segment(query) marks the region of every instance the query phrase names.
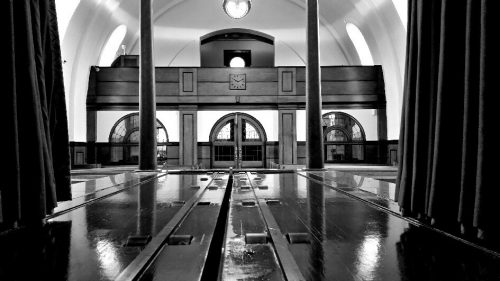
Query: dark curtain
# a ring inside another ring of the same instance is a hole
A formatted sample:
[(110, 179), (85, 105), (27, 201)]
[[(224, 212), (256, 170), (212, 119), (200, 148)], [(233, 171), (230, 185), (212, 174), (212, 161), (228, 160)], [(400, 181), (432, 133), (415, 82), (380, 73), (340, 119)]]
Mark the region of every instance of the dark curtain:
[(43, 218), (52, 211), (58, 201), (71, 199), (68, 134), (60, 49), (54, 0), (2, 0), (0, 5), (1, 25), (7, 55), (5, 63), (7, 70), (3, 75), (1, 108), (2, 118), (5, 125), (2, 138), (4, 142), (2, 157), (1, 207), (3, 223), (10, 225), (16, 223), (25, 224), (40, 224)]
[(500, 26), (498, 0), (409, 0), (409, 14), (407, 45), (407, 54), (401, 134), (399, 143), (400, 161), (397, 184), (398, 200), (404, 214), (426, 219), (437, 226), (465, 231), (484, 238), (486, 234), (500, 233), (500, 204), (496, 203), (500, 198), (499, 186), (495, 183), (495, 163), (500, 160), (498, 151), (500, 147), (495, 144), (499, 118), (494, 113), (499, 106), (497, 97), (500, 93), (495, 87), (495, 68), (500, 67), (497, 54), (500, 50), (495, 40)]

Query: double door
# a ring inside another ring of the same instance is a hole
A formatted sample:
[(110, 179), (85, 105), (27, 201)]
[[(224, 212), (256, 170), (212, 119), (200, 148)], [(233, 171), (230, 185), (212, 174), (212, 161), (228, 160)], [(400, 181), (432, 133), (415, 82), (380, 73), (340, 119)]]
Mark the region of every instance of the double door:
[(230, 167), (237, 168), (257, 168), (264, 167), (264, 146), (265, 142), (262, 129), (255, 121), (243, 114), (234, 113), (220, 120), (215, 126), (212, 141), (213, 145), (212, 152), (212, 166), (215, 168), (226, 168)]

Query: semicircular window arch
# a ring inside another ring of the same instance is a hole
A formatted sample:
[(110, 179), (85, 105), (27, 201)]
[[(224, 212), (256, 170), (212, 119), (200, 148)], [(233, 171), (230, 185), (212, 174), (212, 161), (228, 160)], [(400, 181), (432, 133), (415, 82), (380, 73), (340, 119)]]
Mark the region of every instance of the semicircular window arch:
[[(133, 113), (126, 115), (117, 121), (111, 130), (109, 138), (109, 143), (133, 143), (137, 144), (139, 141), (139, 113)], [(168, 134), (166, 128), (157, 118), (156, 123), (157, 139), (157, 143), (168, 143)]]
[(333, 128), (333, 129), (327, 131), (326, 134), (326, 141), (331, 142), (345, 142), (349, 141), (349, 136), (348, 138), (347, 133), (342, 130)]
[(351, 115), (341, 112), (330, 112), (322, 115), (322, 125), (324, 130), (325, 136), (325, 141), (341, 141), (364, 142), (366, 138), (364, 130), (360, 123), (353, 117)]

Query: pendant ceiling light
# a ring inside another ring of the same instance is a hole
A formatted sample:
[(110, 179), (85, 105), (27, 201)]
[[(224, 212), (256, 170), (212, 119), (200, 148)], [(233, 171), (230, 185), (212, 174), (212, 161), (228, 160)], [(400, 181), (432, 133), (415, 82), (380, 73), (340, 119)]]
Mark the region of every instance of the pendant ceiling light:
[(251, 0), (224, 0), (223, 4), (223, 8), (226, 14), (232, 18), (237, 19), (243, 18), (243, 17), (247, 15), (251, 7)]

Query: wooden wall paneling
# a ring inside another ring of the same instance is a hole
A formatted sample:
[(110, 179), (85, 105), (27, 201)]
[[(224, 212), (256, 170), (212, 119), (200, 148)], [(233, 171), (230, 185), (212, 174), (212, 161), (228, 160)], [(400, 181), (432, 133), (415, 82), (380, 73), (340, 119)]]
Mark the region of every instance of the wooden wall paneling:
[(219, 83), (224, 82), (229, 83), (229, 74), (246, 74), (246, 82), (278, 82), (278, 68), (198, 68), (198, 82), (212, 82)]
[[(285, 106), (287, 107), (304, 108), (305, 102), (305, 67), (264, 68), (186, 68), (158, 67), (156, 71), (157, 106), (175, 109), (183, 104), (196, 106), (200, 105), (204, 109), (215, 108), (219, 109), (232, 108), (239, 106), (263, 106), (274, 109)], [(378, 108), (385, 107), (385, 99), (383, 75), (381, 66), (335, 66), (322, 68), (322, 97), (324, 106), (335, 106), (349, 108)], [(92, 67), (90, 71), (89, 86), (87, 101), (88, 108), (99, 110), (103, 109), (112, 110), (128, 107), (134, 107), (138, 105), (138, 68), (106, 68)], [(229, 90), (229, 77), (230, 73), (241, 73), (246, 75), (246, 90)], [(184, 81), (192, 80), (194, 84), (184, 85)]]
[(296, 93), (296, 68), (279, 68), (278, 71), (278, 94), (281, 95), (295, 95)]
[(323, 95), (335, 95), (344, 94), (357, 95), (378, 94), (379, 89), (377, 86), (377, 81), (322, 81), (322, 86), (321, 90)]
[(179, 143), (177, 142), (169, 142), (167, 145), (167, 157), (169, 158), (173, 158), (178, 159), (179, 157)]
[(157, 80), (156, 87), (156, 95), (157, 97), (162, 96), (178, 96), (180, 92), (179, 91), (179, 85), (178, 81), (174, 83), (172, 82), (158, 82)]
[(85, 152), (84, 158), (86, 159), (85, 163), (98, 163), (97, 160), (97, 156), (95, 146), (95, 144), (97, 136), (97, 111), (87, 109), (87, 120), (86, 124), (87, 128), (87, 148)]
[[(125, 82), (97, 82), (96, 93), (99, 96), (139, 96), (139, 82)], [(156, 82), (156, 88), (157, 96), (168, 95), (179, 95), (179, 87), (178, 83), (162, 82)]]
[(305, 84), (305, 67), (296, 67), (296, 81), (299, 82), (304, 82)]
[(180, 68), (179, 71), (179, 91), (180, 95), (197, 95), (197, 69), (195, 68)]
[(229, 89), (229, 77), (225, 83), (215, 82), (198, 82), (198, 95), (202, 96), (203, 95), (277, 95), (278, 91), (278, 86), (276, 82), (252, 82), (247, 80), (245, 90), (233, 90)]
[(279, 113), (279, 164), (297, 164), (297, 152), (296, 129), (296, 110), (281, 110), (280, 108)]
[(383, 141), (387, 140), (387, 120), (386, 107), (381, 107), (383, 108), (373, 109), (373, 111), (377, 116), (377, 127), (378, 141), (383, 140)]
[(203, 169), (210, 168), (211, 162), (211, 143), (209, 142), (198, 142), (198, 163), (199, 167)]
[(123, 96), (121, 95), (130, 96), (139, 96), (139, 82), (122, 81), (112, 82), (106, 81), (104, 82), (97, 82), (96, 93), (99, 96)]
[(179, 157), (179, 164), (182, 166), (194, 166), (198, 164), (197, 155), (198, 157), (197, 140), (197, 110), (192, 107), (187, 108), (180, 108), (180, 124)]
[(121, 68), (101, 67), (96, 66), (95, 69), (100, 69), (97, 73), (97, 81), (100, 82), (139, 82), (139, 68), (127, 68), (119, 67)]
[(334, 66), (332, 67), (321, 67), (321, 73), (322, 81), (370, 81), (368, 80), (376, 81), (380, 78), (378, 74), (381, 70), (381, 66)]
[[(305, 96), (305, 82), (303, 81), (298, 81), (297, 79), (296, 84), (296, 95), (301, 96)], [(297, 75), (298, 77), (298, 72)]]
[(156, 81), (157, 82), (174, 83), (178, 83), (179, 81), (179, 73), (178, 68), (174, 67), (156, 67), (155, 75)]
[(270, 141), (272, 142), (266, 142), (266, 166), (267, 168), (271, 168), (274, 166), (271, 164), (275, 164), (279, 162), (279, 143), (275, 141)]
[(87, 123), (86, 121), (87, 127), (87, 142), (94, 142), (96, 141), (97, 129), (97, 111), (87, 109)]

